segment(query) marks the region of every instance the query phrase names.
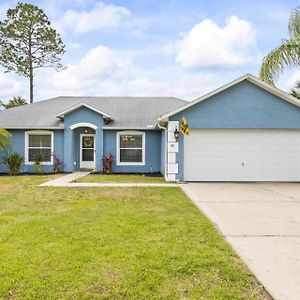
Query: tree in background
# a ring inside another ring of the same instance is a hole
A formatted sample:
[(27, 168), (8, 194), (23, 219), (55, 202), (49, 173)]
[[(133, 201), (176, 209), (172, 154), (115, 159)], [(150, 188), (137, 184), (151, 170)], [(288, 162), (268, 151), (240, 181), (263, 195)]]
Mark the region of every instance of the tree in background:
[(300, 99), (300, 81), (297, 81), (294, 88), (292, 90), (291, 88), (291, 92), (290, 94), (296, 98)]
[(288, 28), (290, 37), (287, 39), (283, 39), (282, 44), (278, 47), (272, 50), (268, 55), (264, 57), (260, 71), (260, 78), (265, 81), (273, 85), (278, 78), (279, 74), (287, 67), (300, 67), (300, 7), (296, 7), (292, 12), (289, 19)]
[(9, 102), (7, 103), (2, 102), (4, 101), (0, 101), (0, 106), (1, 106), (6, 109), (8, 109), (19, 106), (26, 105), (27, 103), (27, 102), (24, 98), (20, 97), (14, 97), (13, 99), (9, 100)]
[(6, 72), (14, 72), (22, 76), (29, 78), (30, 94), (30, 103), (33, 103), (33, 88), (34, 70), (43, 67), (54, 67), (58, 70), (62, 68), (61, 57), (64, 53), (65, 46), (59, 34), (52, 28), (49, 20), (43, 10), (34, 5), (25, 3), (18, 3), (14, 9), (8, 9), (6, 19), (0, 23), (0, 45), (2, 49), (0, 56), (0, 63), (6, 70)]

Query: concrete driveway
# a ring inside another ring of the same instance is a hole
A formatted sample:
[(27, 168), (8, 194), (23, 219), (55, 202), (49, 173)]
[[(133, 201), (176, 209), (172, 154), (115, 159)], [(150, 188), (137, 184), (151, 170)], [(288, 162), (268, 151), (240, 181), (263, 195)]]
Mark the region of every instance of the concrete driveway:
[(219, 229), (226, 239), (245, 262), (258, 279), (275, 299), (287, 300), (292, 299), (300, 299), (300, 183), (190, 183), (182, 186), (185, 192)]

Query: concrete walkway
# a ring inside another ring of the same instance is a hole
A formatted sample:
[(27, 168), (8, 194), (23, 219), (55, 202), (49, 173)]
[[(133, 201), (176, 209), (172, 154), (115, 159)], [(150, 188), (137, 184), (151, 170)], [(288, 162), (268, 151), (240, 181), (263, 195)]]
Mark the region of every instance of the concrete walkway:
[(193, 201), (216, 225), (225, 238), (245, 262), (256, 277), (264, 286), (274, 299), (285, 300), (300, 300), (300, 183), (192, 183), (180, 186)]
[(67, 185), (76, 180), (82, 177), (86, 176), (91, 173), (90, 172), (78, 171), (79, 172), (74, 172), (57, 178), (44, 183), (38, 186), (44, 187), (42, 186), (51, 187), (61, 187)]
[(96, 187), (176, 187), (180, 186), (178, 184), (150, 183), (81, 183), (73, 182), (76, 180), (89, 174), (91, 172), (87, 172), (79, 171), (80, 172), (76, 172), (69, 174), (65, 175), (55, 179), (39, 185), (41, 187)]

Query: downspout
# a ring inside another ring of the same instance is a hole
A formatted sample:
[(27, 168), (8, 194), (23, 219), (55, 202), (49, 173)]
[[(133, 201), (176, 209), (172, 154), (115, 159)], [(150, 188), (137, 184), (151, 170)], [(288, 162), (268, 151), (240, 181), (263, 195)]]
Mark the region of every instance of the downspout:
[(167, 145), (168, 147), (167, 142), (167, 136), (168, 132), (167, 131), (167, 127), (164, 127), (159, 124), (159, 121), (157, 124), (158, 128), (159, 128), (165, 131), (165, 147), (164, 151), (165, 157), (165, 173), (164, 175), (166, 180), (168, 180), (167, 175), (168, 174), (167, 171)]

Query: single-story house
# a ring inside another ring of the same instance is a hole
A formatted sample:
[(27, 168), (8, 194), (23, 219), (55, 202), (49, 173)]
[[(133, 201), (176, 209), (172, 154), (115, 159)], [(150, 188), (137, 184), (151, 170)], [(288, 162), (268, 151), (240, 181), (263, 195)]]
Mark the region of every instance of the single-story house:
[[(150, 173), (160, 172), (170, 181), (300, 181), (300, 103), (297, 99), (249, 74), (239, 78), (191, 102), (172, 97), (59, 97), (19, 107), (6, 110), (0, 112), (0, 128), (6, 128), (11, 134), (12, 150), (20, 153), (24, 158), (23, 172), (34, 172), (33, 163), (37, 154), (42, 154), (44, 171), (50, 173), (53, 169), (53, 151), (63, 162), (63, 172), (71, 172), (82, 169), (102, 171), (102, 156), (112, 154), (114, 160), (112, 170), (116, 173)], [(190, 131), (189, 135), (178, 134), (183, 116), (187, 121)], [(2, 163), (0, 172), (7, 171)]]

